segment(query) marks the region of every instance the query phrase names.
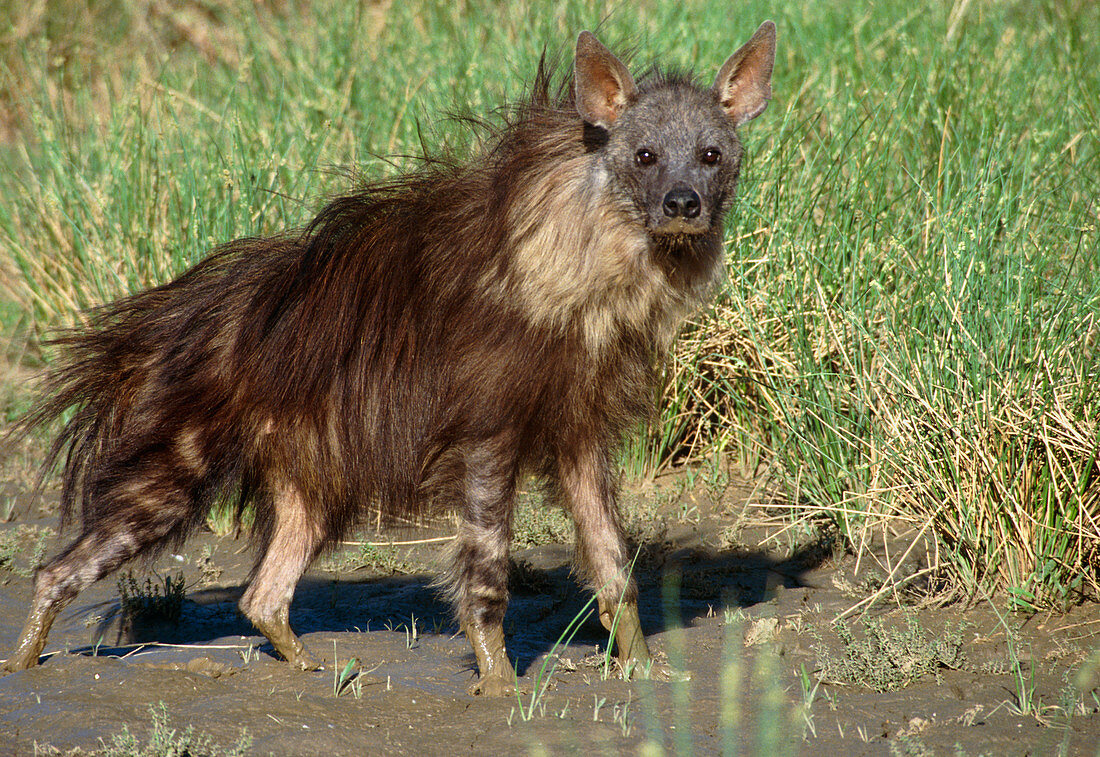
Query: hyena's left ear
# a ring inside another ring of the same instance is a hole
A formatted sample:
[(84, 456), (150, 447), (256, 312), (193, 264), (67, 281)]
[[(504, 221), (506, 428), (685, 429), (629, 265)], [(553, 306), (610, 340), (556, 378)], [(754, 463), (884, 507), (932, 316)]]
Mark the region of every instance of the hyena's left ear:
[(576, 106), (579, 113), (584, 120), (592, 124), (606, 129), (614, 122), (636, 94), (635, 83), (625, 66), (590, 32), (582, 31), (577, 38), (574, 82)]
[(736, 125), (740, 125), (760, 115), (765, 109), (772, 95), (771, 80), (774, 64), (776, 41), (776, 28), (773, 22), (765, 21), (748, 41), (725, 62), (718, 74), (713, 88), (723, 108)]

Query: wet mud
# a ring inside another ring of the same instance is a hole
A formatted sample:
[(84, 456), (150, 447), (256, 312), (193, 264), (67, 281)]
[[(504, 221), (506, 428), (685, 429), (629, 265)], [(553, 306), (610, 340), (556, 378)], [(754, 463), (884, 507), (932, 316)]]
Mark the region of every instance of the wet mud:
[[(956, 638), (958, 656), (932, 667), (903, 688), (876, 692), (860, 681), (818, 680), (845, 668), (846, 648), (831, 622), (875, 592), (873, 549), (858, 559), (813, 528), (791, 529), (745, 501), (750, 489), (686, 491), (681, 484), (674, 494), (636, 493), (625, 504), (651, 512), (637, 564), (642, 625), (659, 663), (647, 679), (627, 681), (606, 664), (608, 637), (570, 568), (571, 546), (550, 542), (515, 550), (511, 601), (505, 624), (508, 648), (520, 676), (518, 697), (476, 698), (465, 693), (475, 674), (473, 654), (430, 581), (446, 544), (441, 541), (394, 547), (374, 566), (348, 558), (364, 548), (353, 544), (315, 564), (297, 588), (290, 622), (326, 668), (312, 673), (290, 669), (236, 610), (253, 559), (241, 539), (204, 532), (147, 566), (135, 566), (129, 595), (182, 573), (187, 587), (175, 619), (122, 612), (118, 577), (102, 580), (65, 609), (53, 628), (42, 665), (0, 678), (0, 754), (87, 753), (103, 749), (124, 727), (143, 740), (152, 726), (150, 707), (163, 704), (172, 728), (192, 727), (222, 745), (233, 745), (244, 727), (253, 741), (247, 754), (274, 755), (587, 753), (632, 754), (658, 743), (667, 753), (1032, 755), (1095, 754), (1100, 737), (1094, 653), (1100, 628), (1095, 605), (1076, 606), (1064, 614), (1001, 617), (984, 604), (935, 607), (913, 596), (884, 597), (867, 615), (882, 627), (923, 641)], [(29, 546), (0, 569), (0, 658), (14, 644), (29, 604), (32, 581), (19, 566), (31, 558)], [(47, 505), (27, 502), (0, 529), (0, 535), (57, 525)], [(407, 542), (448, 536), (445, 522), (429, 528), (363, 529), (360, 540)], [(849, 625), (858, 642), (867, 635), (855, 612)], [(66, 541), (54, 534), (45, 545), (50, 554)], [(890, 544), (875, 548), (884, 561)]]

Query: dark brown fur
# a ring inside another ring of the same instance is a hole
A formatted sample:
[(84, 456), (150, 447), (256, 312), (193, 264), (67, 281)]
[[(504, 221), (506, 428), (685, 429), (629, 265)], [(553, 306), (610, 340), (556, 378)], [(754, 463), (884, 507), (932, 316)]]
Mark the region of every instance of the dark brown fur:
[[(726, 101), (750, 98), (758, 113), (767, 100), (775, 28), (766, 24), (739, 54), (750, 63), (728, 68), (750, 78), (746, 97), (732, 74), (707, 91), (682, 78), (656, 76), (638, 85), (590, 34), (578, 40), (576, 91), (552, 99), (544, 70), (528, 103), (515, 111), (481, 158), (467, 163), (427, 161), (416, 172), (337, 198), (301, 233), (229, 243), (174, 281), (95, 311), (88, 327), (61, 337), (66, 357), (47, 383), (48, 400), (23, 423), (28, 429), (77, 408), (53, 446), (50, 463), (63, 459), (62, 521), (80, 520), (78, 539), (37, 573), (35, 605), (8, 671), (35, 665), (56, 612), (85, 586), (133, 558), (185, 538), (220, 498), (254, 505), (258, 562), (241, 608), (287, 659), (309, 669), (317, 665), (286, 623), (293, 586), (318, 552), (340, 540), (368, 506), (392, 515), (456, 508), (461, 522), (447, 585), (481, 668), (475, 691), (502, 693), (515, 676), (502, 645), (511, 515), (517, 478), (524, 470), (546, 477), (577, 523), (579, 561), (597, 592), (605, 625), (620, 614), (617, 640), (622, 660), (650, 659), (637, 622), (635, 585), (625, 573), (628, 557), (615, 506), (614, 453), (623, 437), (649, 411), (657, 362), (685, 316), (702, 301), (721, 272), (721, 219), (736, 182), (741, 148), (732, 129), (746, 118)], [(701, 188), (704, 218), (646, 216), (642, 204), (669, 200), (667, 177), (615, 158), (628, 125), (670, 156), (675, 151), (664, 131), (707, 118), (730, 153), (727, 166), (669, 167), (669, 180)]]

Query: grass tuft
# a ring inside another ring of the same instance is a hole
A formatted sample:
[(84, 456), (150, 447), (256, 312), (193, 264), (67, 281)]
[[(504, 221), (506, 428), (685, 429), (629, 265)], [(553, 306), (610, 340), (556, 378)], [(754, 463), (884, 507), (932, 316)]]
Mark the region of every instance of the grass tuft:
[(195, 734), (193, 726), (189, 725), (181, 731), (171, 727), (166, 705), (162, 702), (149, 708), (152, 723), (147, 740), (143, 743), (124, 725), (121, 733), (112, 736), (110, 745), (104, 742), (103, 757), (243, 757), (252, 746), (252, 738), (243, 727), (239, 739), (233, 746), (224, 748), (214, 743), (210, 736), (203, 734)]
[(880, 619), (862, 620), (863, 631), (858, 639), (849, 625), (842, 622), (834, 623), (833, 630), (844, 649), (838, 657), (823, 642), (815, 645), (820, 667), (819, 680), (829, 683), (857, 684), (878, 691), (891, 691), (903, 688), (924, 677), (937, 675), (941, 669), (958, 669), (964, 662), (961, 627), (953, 629), (947, 628), (940, 634), (929, 634), (921, 629), (915, 616), (907, 613), (904, 626), (892, 627)]
[[(23, 577), (30, 577), (41, 562), (46, 550), (46, 542), (53, 532), (48, 528), (20, 525), (0, 533), (0, 572), (7, 571)], [(29, 560), (25, 563), (20, 559), (29, 554)]]
[(130, 570), (117, 579), (120, 611), (126, 622), (143, 621), (166, 621), (174, 624), (179, 620), (186, 591), (183, 573), (179, 572), (175, 577), (167, 575), (154, 581), (152, 577), (146, 577), (144, 583), (139, 582)]

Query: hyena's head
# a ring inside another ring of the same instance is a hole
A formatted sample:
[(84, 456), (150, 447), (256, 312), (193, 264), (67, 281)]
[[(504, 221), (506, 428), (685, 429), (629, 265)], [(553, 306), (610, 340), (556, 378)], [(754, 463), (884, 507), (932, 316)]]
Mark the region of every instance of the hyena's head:
[(735, 129), (762, 113), (770, 99), (776, 35), (774, 23), (767, 21), (722, 66), (711, 89), (702, 89), (681, 78), (658, 76), (637, 85), (623, 64), (588, 31), (578, 37), (575, 64), (575, 96), (578, 112), (587, 123), (601, 131), (600, 158), (620, 194), (627, 198), (639, 220), (654, 237), (664, 238), (720, 232), (723, 212), (735, 193), (743, 151)]

